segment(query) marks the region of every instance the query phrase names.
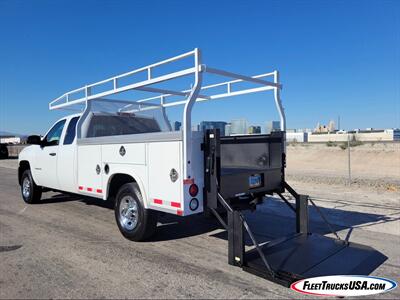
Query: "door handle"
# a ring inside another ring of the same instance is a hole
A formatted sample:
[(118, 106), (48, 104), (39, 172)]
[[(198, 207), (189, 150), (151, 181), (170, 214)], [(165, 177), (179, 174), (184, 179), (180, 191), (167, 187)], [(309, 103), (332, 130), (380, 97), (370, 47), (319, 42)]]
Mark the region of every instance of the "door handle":
[(52, 152), (53, 153), (49, 153), (50, 156), (56, 156), (56, 153)]

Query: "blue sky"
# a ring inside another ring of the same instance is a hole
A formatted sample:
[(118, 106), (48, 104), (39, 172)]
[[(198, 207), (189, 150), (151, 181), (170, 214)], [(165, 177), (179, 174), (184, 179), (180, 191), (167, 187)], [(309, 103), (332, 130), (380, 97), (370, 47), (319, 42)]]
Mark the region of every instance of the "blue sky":
[[(400, 127), (400, 1), (163, 1), (0, 1), (0, 130), (26, 134), (43, 133), (62, 113), (48, 111), (48, 102), (67, 91), (198, 47), (202, 49), (204, 62), (209, 65), (250, 75), (278, 69), (284, 86), (282, 96), (288, 119), (288, 128), (312, 128), (318, 122), (326, 123), (340, 115), (342, 127), (347, 129), (371, 127), (377, 128)], [(245, 117), (254, 125), (276, 118), (271, 95), (260, 94), (217, 103), (203, 104), (195, 110), (195, 120), (224, 120)]]

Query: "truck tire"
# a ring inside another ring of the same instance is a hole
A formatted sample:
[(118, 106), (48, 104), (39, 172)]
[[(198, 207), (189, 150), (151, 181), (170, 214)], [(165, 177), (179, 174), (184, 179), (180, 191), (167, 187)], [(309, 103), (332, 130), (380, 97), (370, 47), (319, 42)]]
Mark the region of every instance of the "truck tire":
[(30, 170), (28, 169), (23, 172), (21, 179), (21, 192), (23, 200), (27, 203), (30, 204), (36, 203), (40, 201), (42, 193), (42, 187), (36, 185), (34, 181)]
[(145, 209), (142, 196), (139, 188), (136, 183), (125, 183), (118, 191), (115, 201), (115, 218), (120, 231), (125, 238), (134, 241), (142, 241), (151, 237), (155, 232), (157, 224), (157, 212), (149, 209)]

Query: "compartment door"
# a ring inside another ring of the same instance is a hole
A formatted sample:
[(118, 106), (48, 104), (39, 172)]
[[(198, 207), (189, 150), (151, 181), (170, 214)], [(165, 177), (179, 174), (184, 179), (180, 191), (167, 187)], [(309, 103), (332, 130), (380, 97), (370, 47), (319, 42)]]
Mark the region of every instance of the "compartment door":
[(79, 145), (78, 148), (78, 191), (83, 192), (92, 196), (102, 197), (102, 175), (101, 177), (102, 167), (101, 169), (102, 164), (101, 145)]
[[(181, 203), (181, 195), (183, 191), (181, 164), (180, 158), (181, 148), (181, 142), (178, 141), (174, 142), (156, 142), (148, 144), (149, 174), (149, 190), (148, 194), (150, 203), (154, 203), (154, 199), (162, 200), (162, 205), (171, 209), (183, 209), (183, 203)], [(174, 182), (170, 175), (173, 168), (178, 174), (178, 178)]]

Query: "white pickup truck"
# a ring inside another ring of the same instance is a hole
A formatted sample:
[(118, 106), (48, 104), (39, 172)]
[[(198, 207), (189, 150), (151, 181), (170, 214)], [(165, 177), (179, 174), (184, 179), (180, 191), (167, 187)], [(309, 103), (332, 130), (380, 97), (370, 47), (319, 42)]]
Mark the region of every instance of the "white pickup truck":
[[(250, 77), (214, 69), (201, 64), (199, 49), (190, 52), (68, 92), (51, 102), (49, 106), (50, 110), (82, 107), (81, 112), (58, 120), (42, 138), (35, 136), (29, 137), (28, 142), (33, 145), (24, 149), (19, 157), (19, 178), (23, 199), (28, 203), (39, 202), (43, 190), (54, 190), (105, 199), (115, 198), (115, 213), (118, 226), (124, 236), (137, 241), (150, 237), (155, 231), (158, 211), (184, 216), (203, 212), (204, 206), (203, 190), (204, 186), (204, 155), (202, 145), (204, 141), (204, 132), (192, 131), (191, 122), (191, 110), (196, 101), (204, 101), (269, 90), (275, 90), (277, 98), (279, 87), (277, 71)], [(183, 130), (173, 131), (166, 113), (166, 109), (175, 106), (183, 106)], [(189, 90), (177, 91), (156, 86), (157, 84), (172, 82), (178, 78), (192, 76), (195, 80)], [(189, 59), (192, 65), (185, 69), (155, 76), (158, 68), (178, 62)], [(202, 76), (206, 72), (234, 78), (230, 80), (202, 87)], [(156, 94), (149, 98), (128, 100), (119, 98), (110, 99), (111, 96), (132, 91), (138, 91)], [(257, 87), (234, 89), (237, 85), (246, 81), (251, 83)], [(139, 81), (130, 77), (144, 72), (146, 79)], [(284, 123), (283, 113), (278, 97), (277, 102)], [(269, 76), (273, 81), (263, 80)], [(209, 93), (218, 88), (218, 93)], [(221, 94), (221, 88), (226, 89)]]
[[(206, 209), (214, 214), (228, 233), (228, 262), (251, 273), (287, 286), (300, 279), (332, 274), (369, 274), (387, 258), (372, 248), (341, 240), (332, 226), (328, 227), (336, 235), (335, 239), (309, 232), (308, 219), (308, 203), (315, 204), (308, 196), (298, 194), (285, 182), (285, 117), (280, 98), (280, 85), (277, 71), (250, 77), (209, 67), (201, 63), (200, 50), (193, 51), (68, 92), (50, 103), (49, 109), (79, 109), (79, 113), (58, 120), (43, 137), (29, 136), (28, 143), (33, 144), (20, 152), (18, 178), (25, 203), (39, 202), (43, 191), (51, 190), (115, 201), (115, 218), (121, 233), (128, 239), (139, 241), (149, 238), (156, 231), (158, 211), (183, 216), (201, 213)], [(282, 129), (268, 134), (220, 136), (220, 130), (193, 131), (191, 124), (192, 109), (195, 103), (272, 90)], [(241, 211), (252, 209), (262, 203), (265, 195), (274, 193), (278, 195), (296, 215), (295, 233), (261, 245), (256, 240)], [(182, 107), (182, 130), (173, 131), (166, 112), (167, 108)], [(160, 72), (165, 66), (189, 60), (191, 64), (189, 68), (175, 67), (168, 72)], [(177, 89), (176, 79), (193, 78), (190, 89)], [(245, 252), (245, 231), (255, 247)], [(294, 207), (282, 193), (286, 190), (296, 199)], [(206, 73), (210, 74), (215, 83), (202, 84)], [(222, 77), (231, 77), (229, 81), (214, 81)], [(329, 225), (321, 210), (317, 209), (325, 221)], [(150, 97), (142, 97), (147, 93), (153, 93)], [(226, 219), (220, 212), (226, 210)]]

